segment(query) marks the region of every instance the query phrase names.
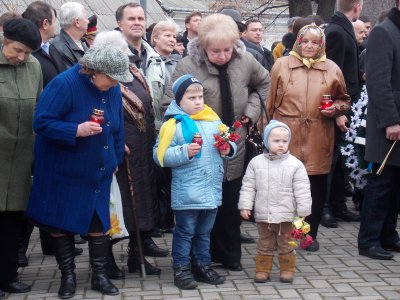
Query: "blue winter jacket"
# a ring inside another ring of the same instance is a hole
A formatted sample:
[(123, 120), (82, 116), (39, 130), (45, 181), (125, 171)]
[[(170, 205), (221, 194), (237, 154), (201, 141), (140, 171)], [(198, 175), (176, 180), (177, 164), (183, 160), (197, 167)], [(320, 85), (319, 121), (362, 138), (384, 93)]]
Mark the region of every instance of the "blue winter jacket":
[[(33, 126), (37, 135), (35, 143), (34, 177), (29, 202), (28, 215), (39, 223), (71, 232), (83, 234), (87, 233), (95, 211), (103, 224), (103, 233), (110, 229), (109, 205), (112, 176), (118, 164), (122, 162), (124, 153), (124, 132), (122, 98), (119, 86), (110, 88), (107, 92), (101, 92), (92, 84), (88, 75), (80, 74), (80, 65), (76, 65), (52, 80), (46, 87), (39, 99), (35, 113)], [(104, 111), (104, 121), (102, 133), (86, 137), (76, 137), (78, 124), (88, 121), (94, 109), (100, 109)]]
[[(172, 185), (171, 189), (172, 203), (172, 209), (177, 210), (200, 209), (214, 209), (221, 205), (222, 199), (223, 164), (223, 160), (219, 152), (214, 146), (214, 134), (218, 134), (218, 127), (222, 122), (218, 120), (216, 121), (195, 121), (203, 140), (201, 154), (201, 158), (193, 157), (189, 159), (187, 149), (188, 144), (185, 142), (182, 131), (181, 124), (177, 123), (176, 131), (174, 138), (166, 152), (164, 158), (164, 167), (172, 167)], [(165, 112), (165, 119), (168, 119), (178, 114), (186, 114), (173, 100)], [(153, 150), (153, 157), (156, 163), (160, 166), (156, 152), (158, 146), (159, 136)], [(231, 156), (226, 158), (231, 159), (236, 153), (236, 143), (230, 143), (233, 151), (230, 152)]]

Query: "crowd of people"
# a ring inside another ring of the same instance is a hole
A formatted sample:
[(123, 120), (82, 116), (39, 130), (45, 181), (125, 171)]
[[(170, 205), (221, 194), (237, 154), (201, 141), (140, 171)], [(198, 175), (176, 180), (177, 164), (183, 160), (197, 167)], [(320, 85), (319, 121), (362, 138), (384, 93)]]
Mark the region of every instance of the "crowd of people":
[[(227, 7), (205, 17), (199, 12), (189, 13), (185, 20), (185, 32), (181, 34), (173, 22), (161, 21), (146, 28), (145, 11), (139, 3), (127, 3), (116, 9), (116, 29), (98, 32), (96, 16), (89, 16), (85, 6), (76, 2), (65, 2), (58, 11), (43, 0), (32, 2), (22, 14), (6, 13), (0, 16), (0, 163), (0, 232), (5, 243), (0, 249), (0, 300), (8, 293), (28, 293), (32, 288), (18, 279), (18, 268), (29, 264), (26, 254), (34, 225), (39, 228), (43, 255), (55, 255), (61, 275), (58, 297), (62, 299), (73, 298), (76, 290), (75, 257), (84, 251), (75, 244), (88, 242), (92, 289), (106, 295), (117, 295), (120, 291), (111, 281), (125, 278), (113, 256), (113, 246), (124, 238), (129, 238), (127, 271), (158, 275), (163, 271), (148, 262), (143, 256), (166, 257), (171, 250), (159, 248), (152, 238), (172, 232), (172, 264), (175, 285), (181, 289), (195, 289), (199, 282), (215, 285), (223, 284), (226, 279), (211, 267), (216, 263), (231, 271), (241, 271), (241, 245), (255, 239), (240, 232), (241, 221), (252, 219), (256, 222), (259, 234), (255, 256), (255, 282), (262, 283), (269, 281), (274, 251), (278, 252), (281, 282), (293, 282), (296, 265), (294, 219), (308, 225), (310, 240), (304, 250), (314, 252), (320, 247), (317, 237), (319, 226), (338, 227), (337, 220), (359, 222), (358, 253), (372, 259), (391, 260), (394, 252), (400, 252), (400, 238), (396, 230), (400, 192), (398, 181), (400, 175), (400, 95), (400, 0), (390, 10), (383, 12), (376, 25), (362, 13), (363, 0), (338, 0), (338, 9), (327, 23), (317, 15), (289, 18), (287, 33), (269, 49), (263, 46), (263, 23), (257, 19), (243, 20), (238, 9)], [(111, 238), (114, 220), (110, 217), (110, 191), (115, 179), (120, 190), (123, 222), (127, 232), (126, 237)], [(263, 136), (263, 152), (245, 164), (247, 134), (263, 123), (268, 126), (259, 129)], [(348, 209), (345, 197), (350, 193), (358, 214)], [(56, 37), (57, 18), (62, 29)]]

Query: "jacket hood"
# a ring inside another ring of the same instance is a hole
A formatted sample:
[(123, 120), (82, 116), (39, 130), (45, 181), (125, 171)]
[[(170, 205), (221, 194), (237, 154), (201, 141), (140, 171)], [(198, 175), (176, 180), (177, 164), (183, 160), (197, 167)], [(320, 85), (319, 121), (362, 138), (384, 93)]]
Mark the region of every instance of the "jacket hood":
[[(208, 60), (206, 54), (200, 44), (198, 37), (196, 37), (189, 42), (187, 48), (188, 56), (191, 57), (194, 62), (199, 66), (207, 60)], [(239, 56), (243, 56), (246, 51), (246, 47), (244, 43), (240, 40), (238, 40), (234, 42), (234, 53)]]
[(175, 116), (175, 115), (182, 114), (189, 115), (184, 111), (183, 111), (181, 107), (177, 104), (175, 100), (173, 100), (168, 107), (164, 115), (165, 119), (166, 120), (167, 120)]

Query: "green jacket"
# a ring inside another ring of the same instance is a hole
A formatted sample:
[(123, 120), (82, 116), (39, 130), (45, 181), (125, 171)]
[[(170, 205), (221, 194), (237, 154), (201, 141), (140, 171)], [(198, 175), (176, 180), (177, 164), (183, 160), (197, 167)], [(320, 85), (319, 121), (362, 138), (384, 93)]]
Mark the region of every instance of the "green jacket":
[(29, 56), (27, 61), (16, 66), (10, 64), (5, 58), (1, 48), (0, 53), (0, 166), (0, 211), (25, 211), (28, 201), (31, 182), (31, 170), (33, 159), (33, 155), (34, 135), (32, 127), (32, 122), (36, 101), (42, 89), (42, 76), (40, 64), (33, 56)]

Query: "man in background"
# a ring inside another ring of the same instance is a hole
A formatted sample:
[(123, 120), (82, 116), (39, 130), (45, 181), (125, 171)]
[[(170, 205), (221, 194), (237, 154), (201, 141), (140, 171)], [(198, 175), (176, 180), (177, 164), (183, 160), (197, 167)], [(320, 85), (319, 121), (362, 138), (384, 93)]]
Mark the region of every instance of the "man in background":
[[(399, 183), (400, 173), (400, 89), (399, 85), (400, 77), (400, 0), (396, 0), (396, 6), (389, 11), (386, 19), (372, 30), (368, 40), (366, 58), (366, 82), (368, 93), (368, 97), (366, 133), (366, 146), (365, 159), (373, 163), (372, 170), (365, 188), (358, 241), (359, 254), (373, 259), (388, 260), (393, 259), (393, 254), (389, 251), (400, 252), (400, 238), (396, 230), (398, 214), (398, 200), (400, 196), (400, 187)], [(377, 175), (377, 170), (383, 167), (382, 163), (392, 146), (393, 148), (381, 173)]]
[(86, 34), (89, 22), (87, 11), (81, 3), (73, 2), (65, 2), (60, 9), (60, 23), (61, 29), (60, 33), (52, 42), (52, 44), (62, 57), (62, 61), (66, 68), (70, 68), (82, 58), (87, 48), (86, 44), (81, 41), (82, 37)]
[(185, 48), (184, 56), (188, 55), (187, 54), (187, 46), (190, 41), (191, 40), (196, 37), (197, 37), (197, 31), (198, 27), (201, 22), (202, 18), (202, 14), (199, 12), (192, 12), (185, 17), (185, 26), (186, 30), (183, 34), (183, 38), (184, 40), (183, 45)]
[[(358, 93), (360, 84), (359, 63), (359, 50), (352, 23), (358, 19), (362, 10), (363, 0), (338, 0), (338, 9), (332, 17), (324, 32), (326, 36), (326, 56), (338, 65), (342, 72), (346, 83), (347, 92), (351, 97), (352, 101), (355, 101)], [(340, 150), (340, 144), (343, 134), (348, 131), (348, 120), (346, 116), (336, 117), (335, 134), (335, 145), (332, 166), (332, 170), (330, 176), (331, 182), (327, 201), (329, 205), (329, 211), (326, 211), (321, 220), (321, 224), (327, 227), (338, 227), (336, 219), (341, 219), (345, 221), (359, 221), (360, 217), (356, 214), (349, 211), (346, 205), (345, 190), (345, 178)]]
[(246, 46), (246, 49), (262, 64), (264, 68), (270, 71), (274, 62), (274, 59), (271, 52), (267, 49), (262, 46), (261, 44), (263, 37), (264, 30), (262, 25), (260, 21), (255, 19), (252, 19), (245, 22), (246, 28), (242, 35), (242, 40)]

